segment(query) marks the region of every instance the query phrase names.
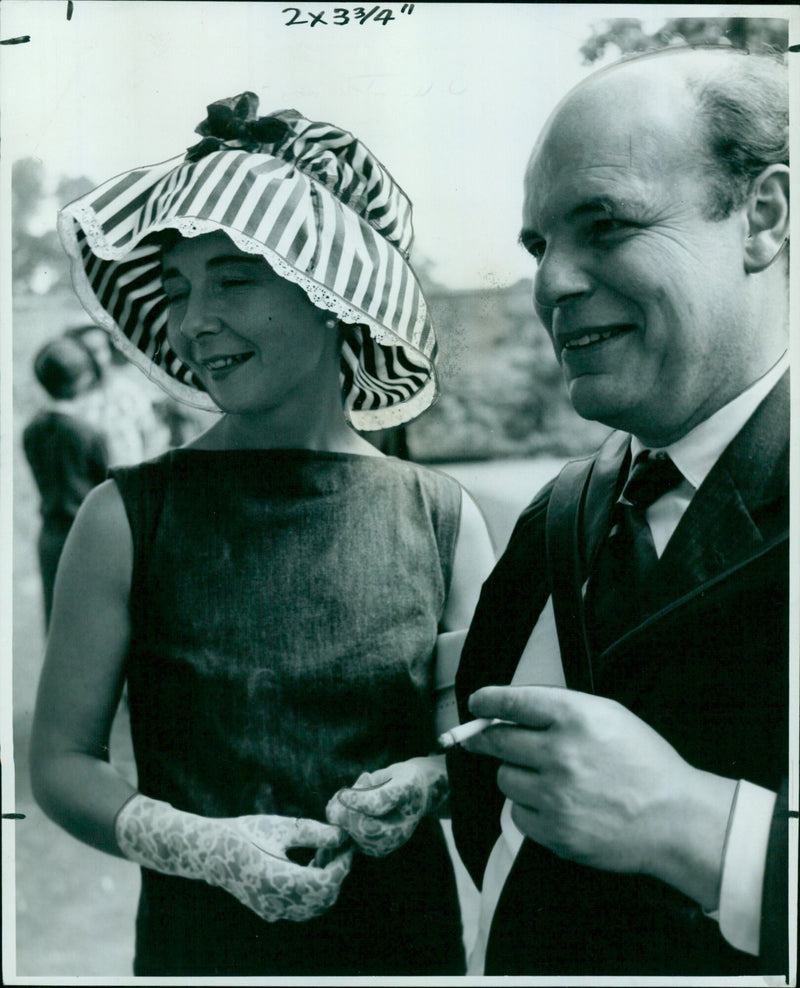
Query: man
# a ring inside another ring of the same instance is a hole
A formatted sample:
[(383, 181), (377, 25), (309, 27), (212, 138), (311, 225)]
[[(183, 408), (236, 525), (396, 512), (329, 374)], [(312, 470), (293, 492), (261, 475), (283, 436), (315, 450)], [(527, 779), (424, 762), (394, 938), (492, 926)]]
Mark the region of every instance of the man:
[[(581, 415), (617, 429), (594, 457), (569, 468), (524, 511), (503, 557), (486, 584), (462, 655), (457, 684), (460, 716), (502, 719), (450, 755), (453, 825), (459, 850), (484, 896), (473, 973), (559, 975), (724, 975), (787, 971), (787, 817), (784, 779), (788, 764), (788, 114), (785, 70), (776, 60), (725, 50), (673, 50), (626, 61), (592, 75), (556, 108), (534, 148), (526, 173), (522, 243), (536, 260), (535, 306), (561, 362), (571, 402)], [(640, 493), (658, 471), (673, 476), (647, 499)]]

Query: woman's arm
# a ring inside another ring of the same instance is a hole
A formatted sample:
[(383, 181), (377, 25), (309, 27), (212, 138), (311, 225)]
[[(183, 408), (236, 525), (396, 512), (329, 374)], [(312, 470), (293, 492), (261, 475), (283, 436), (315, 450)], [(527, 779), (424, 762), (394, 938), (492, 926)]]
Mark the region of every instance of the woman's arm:
[[(57, 575), (49, 640), (38, 693), (31, 749), (31, 767), (34, 795), (47, 814), (74, 836), (99, 849), (132, 860), (162, 873), (200, 880), (225, 889), (265, 920), (306, 920), (327, 910), (336, 900), (351, 863), (353, 849), (340, 847), (346, 835), (338, 828), (315, 821), (260, 815), (223, 819), (201, 817), (140, 794), (109, 764), (109, 734), (121, 693), (130, 632), (129, 606), (133, 557), (131, 533), (119, 492), (113, 481), (99, 486), (83, 504), (66, 544)], [(287, 855), (293, 847), (319, 852), (309, 865), (294, 864)]]
[(441, 622), (441, 631), (446, 632), (466, 630), (470, 623), (484, 582), (493, 568), (496, 561), (495, 553), (483, 515), (471, 496), (463, 490), (459, 533), (457, 540), (450, 586)]
[(450, 589), (440, 626), (435, 656), (436, 732), (440, 734), (459, 724), (454, 689), (456, 675), (466, 635), (476, 607), (482, 586), (495, 564), (495, 554), (483, 516), (472, 498), (464, 491), (462, 499), (461, 522), (456, 548)]
[(91, 492), (79, 511), (62, 554), (57, 575), (48, 642), (38, 692), (31, 744), (31, 775), (34, 795), (45, 812), (74, 836), (103, 851), (122, 856), (114, 836), (114, 816), (135, 790), (109, 763), (109, 736), (122, 688), (130, 629), (128, 608), (133, 557), (131, 532), (116, 483), (107, 481)]

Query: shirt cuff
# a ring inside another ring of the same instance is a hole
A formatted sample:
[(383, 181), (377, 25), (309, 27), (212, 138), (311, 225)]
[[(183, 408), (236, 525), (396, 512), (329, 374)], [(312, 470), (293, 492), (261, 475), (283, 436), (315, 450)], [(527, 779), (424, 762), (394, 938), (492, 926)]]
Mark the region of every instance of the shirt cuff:
[(759, 949), (763, 884), (770, 829), (776, 798), (775, 793), (741, 779), (732, 807), (723, 859), (719, 909), (710, 915), (718, 920), (721, 934), (727, 942), (737, 949), (752, 955), (758, 955)]

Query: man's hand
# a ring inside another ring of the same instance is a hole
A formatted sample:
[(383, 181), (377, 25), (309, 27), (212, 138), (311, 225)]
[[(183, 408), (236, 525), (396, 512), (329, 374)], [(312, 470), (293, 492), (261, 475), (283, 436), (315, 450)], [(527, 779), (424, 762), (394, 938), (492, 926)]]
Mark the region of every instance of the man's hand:
[(603, 870), (648, 873), (678, 888), (710, 910), (717, 906), (723, 843), (735, 782), (694, 769), (654, 730), (616, 701), (551, 686), (486, 687), (470, 697), (470, 710), (477, 716), (514, 721), (513, 725), (494, 725), (463, 745), (470, 750), (502, 759), (498, 775), (498, 787), (513, 803), (512, 818), (522, 833), (563, 857)]
[(413, 758), (372, 773), (362, 773), (352, 787), (339, 790), (328, 803), (325, 816), (330, 823), (343, 828), (365, 854), (375, 857), (383, 857), (402, 846), (412, 835), (422, 817), (437, 808), (448, 794), (448, 785), (443, 755)]

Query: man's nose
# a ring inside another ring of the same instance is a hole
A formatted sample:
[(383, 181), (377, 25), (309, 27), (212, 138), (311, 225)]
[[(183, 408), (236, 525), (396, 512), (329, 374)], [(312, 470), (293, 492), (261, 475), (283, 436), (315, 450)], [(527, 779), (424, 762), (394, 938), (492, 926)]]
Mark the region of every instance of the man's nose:
[(534, 299), (537, 306), (547, 309), (556, 307), (577, 299), (592, 291), (592, 280), (586, 268), (581, 262), (580, 251), (554, 245), (548, 245), (539, 263), (534, 280)]

